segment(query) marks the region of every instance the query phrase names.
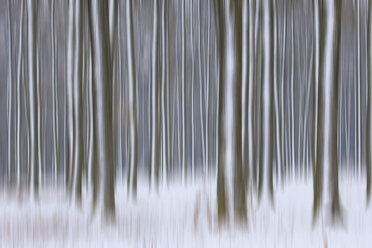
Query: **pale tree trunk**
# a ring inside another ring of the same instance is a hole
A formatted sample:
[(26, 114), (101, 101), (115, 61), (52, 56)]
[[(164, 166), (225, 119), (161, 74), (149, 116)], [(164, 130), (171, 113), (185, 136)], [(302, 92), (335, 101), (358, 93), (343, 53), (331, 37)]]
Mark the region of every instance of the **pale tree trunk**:
[(357, 3), (357, 64), (356, 62), (357, 70), (357, 106), (357, 140), (357, 165), (358, 175), (360, 178), (361, 170), (361, 54), (360, 50), (361, 44), (360, 21), (361, 17), (360, 4), (360, 0), (358, 0)]
[(43, 165), (42, 150), (43, 146), (42, 141), (42, 134), (43, 130), (42, 125), (42, 112), (41, 107), (42, 109), (41, 82), (41, 68), (40, 57), (38, 47), (38, 45), (36, 45), (36, 60), (37, 74), (36, 78), (37, 86), (37, 101), (38, 99), (37, 108), (37, 119), (38, 137), (37, 135), (38, 143), (38, 157), (39, 161), (38, 165), (39, 179), (39, 186), (41, 187), (43, 182), (42, 178), (43, 172)]
[[(269, 196), (272, 204), (273, 204), (273, 158), (273, 149), (272, 136), (273, 132), (272, 123), (272, 118), (273, 116), (272, 109), (273, 89), (272, 91), (273, 73), (272, 60), (273, 56), (272, 47), (272, 4), (270, 0), (265, 0), (262, 2), (263, 18), (263, 26), (262, 30), (263, 34), (263, 75), (261, 95), (261, 108), (262, 112), (261, 117), (261, 128), (260, 169), (258, 193), (259, 201), (260, 202), (262, 194)], [(264, 186), (265, 182), (267, 182), (267, 186)], [(269, 192), (262, 192), (267, 190)]]
[(165, 41), (166, 43), (165, 33), (166, 31), (165, 20), (166, 4), (164, 0), (163, 0), (161, 4), (162, 4), (161, 17), (161, 23), (162, 29), (161, 27), (162, 43), (161, 41), (162, 46), (161, 51), (162, 51), (161, 68), (161, 92), (162, 96), (161, 97), (162, 119), (162, 148), (163, 146), (162, 153), (162, 172), (163, 178), (162, 178), (164, 186), (166, 185), (166, 170), (168, 162), (167, 157), (167, 136), (166, 113), (167, 115), (165, 103), (166, 99), (166, 64), (166, 46)]
[(194, 181), (195, 177), (195, 129), (194, 124), (195, 126), (194, 119), (194, 69), (194, 48), (193, 43), (194, 45), (193, 36), (193, 30), (194, 32), (193, 25), (193, 0), (191, 0), (190, 3), (190, 16), (191, 14), (190, 23), (190, 30), (191, 28), (190, 34), (191, 54), (192, 59), (191, 72), (191, 135), (192, 133), (191, 142), (191, 158), (192, 178)]
[(202, 67), (202, 42), (201, 44), (202, 36), (202, 32), (201, 9), (201, 5), (202, 1), (199, 1), (198, 8), (199, 31), (198, 41), (199, 45), (198, 53), (199, 67), (199, 93), (200, 119), (201, 139), (202, 145), (201, 143), (202, 151), (202, 165), (205, 173), (206, 169), (205, 152), (205, 145), (204, 126), (203, 105), (203, 82), (202, 77), (203, 79), (202, 72), (203, 72)]
[[(119, 110), (118, 108), (119, 115), (118, 120), (119, 118), (118, 139), (118, 148), (117, 150), (119, 154), (118, 155), (118, 167), (119, 171), (118, 176), (119, 174), (120, 179), (122, 179), (123, 171), (123, 149), (122, 140), (123, 140), (122, 136), (123, 118), (123, 113), (122, 115), (123, 109), (123, 91), (122, 70), (122, 46), (121, 39), (119, 39), (118, 42), (118, 57), (119, 55), (118, 64), (118, 70), (119, 76), (118, 75), (119, 97)], [(121, 37), (122, 34), (121, 30), (121, 19), (119, 14), (118, 17), (118, 37)], [(121, 4), (118, 6), (120, 6), (118, 11), (122, 10), (121, 9)]]
[(54, 30), (55, 22), (55, 0), (52, 0), (51, 3), (51, 42), (52, 52), (51, 50), (52, 58), (51, 74), (52, 94), (52, 105), (53, 111), (52, 109), (53, 117), (52, 115), (53, 121), (52, 119), (53, 131), (53, 139), (54, 171), (54, 176), (55, 184), (59, 183), (58, 182), (59, 162), (59, 142), (58, 119), (58, 86), (56, 80), (56, 67), (57, 69), (56, 63), (55, 34)]
[(243, 0), (238, 0), (233, 2), (234, 22), (234, 39), (235, 65), (235, 79), (233, 93), (235, 99), (233, 108), (234, 118), (234, 159), (233, 157), (234, 165), (234, 175), (233, 179), (234, 185), (233, 194), (234, 198), (234, 217), (235, 223), (242, 225), (247, 225), (247, 220), (246, 195), (245, 193), (243, 171), (242, 148), (242, 79), (243, 81), (242, 72), (243, 67), (242, 58), (243, 60), (242, 51), (242, 22)]
[(73, 93), (74, 69), (74, 61), (75, 39), (75, 16), (74, 12), (75, 0), (70, 0), (68, 6), (69, 10), (67, 38), (67, 72), (66, 93), (67, 103), (66, 107), (67, 115), (67, 130), (68, 134), (67, 141), (67, 146), (65, 159), (67, 160), (66, 167), (66, 180), (67, 192), (70, 193), (71, 191), (71, 186), (74, 157), (74, 138), (75, 134), (74, 129), (74, 120), (73, 122), (74, 114), (74, 103), (73, 99), (74, 95)]
[(246, 154), (248, 157), (247, 171), (252, 170), (252, 180), (255, 176), (253, 173), (253, 167), (255, 167), (254, 161), (253, 138), (253, 96), (254, 82), (255, 60), (255, 52), (254, 21), (254, 1), (249, 0), (249, 7), (248, 5), (249, 12), (249, 53), (248, 84), (248, 110), (247, 114), (248, 114), (247, 120), (248, 124), (248, 128), (247, 132), (248, 140), (247, 144), (248, 148), (248, 154)]
[(284, 14), (283, 29), (282, 48), (281, 81), (281, 112), (281, 119), (280, 123), (281, 137), (281, 159), (282, 157), (281, 166), (281, 176), (282, 184), (283, 184), (285, 177), (285, 173), (286, 175), (285, 169), (287, 165), (287, 158), (285, 148), (285, 127), (286, 129), (285, 122), (285, 115), (284, 90), (285, 72), (286, 50), (286, 43), (287, 29), (286, 31), (287, 23), (287, 8), (285, 4), (284, 7)]
[(319, 37), (320, 27), (319, 4), (319, 0), (315, 0), (313, 3), (314, 21), (314, 39), (313, 43), (315, 58), (313, 61), (314, 67), (312, 84), (313, 82), (313, 109), (312, 132), (312, 166), (313, 184), (314, 206), (313, 210), (316, 214), (318, 205), (317, 201), (321, 200), (318, 195), (321, 185), (316, 183), (320, 181), (315, 179), (318, 176), (316, 168), (317, 164), (317, 138), (318, 116), (318, 99), (319, 77), (319, 71), (320, 41)]
[(332, 222), (341, 218), (341, 209), (339, 200), (338, 179), (337, 135), (338, 93), (339, 58), (340, 30), (340, 20), (342, 2), (334, 0), (323, 4), (321, 7), (323, 11), (320, 15), (320, 41), (319, 88), (319, 117), (318, 122), (319, 126), (317, 134), (318, 138), (316, 168), (316, 174), (315, 181), (318, 193), (317, 195), (318, 199), (314, 199), (314, 221), (316, 219), (323, 193), (323, 185), (327, 187), (324, 191), (325, 194), (324, 199), (331, 199), (331, 212)]
[(372, 5), (370, 1), (368, 3), (368, 29), (367, 33), (368, 37), (368, 43), (367, 47), (368, 53), (367, 67), (368, 81), (367, 86), (368, 92), (367, 105), (367, 109), (366, 142), (366, 177), (367, 183), (366, 187), (367, 201), (367, 205), (369, 204), (371, 192), (371, 174), (372, 152), (372, 136), (371, 138), (372, 132), (372, 73), (372, 17)]
[(295, 135), (295, 112), (294, 108), (295, 100), (294, 90), (295, 70), (294, 66), (295, 60), (295, 55), (294, 34), (294, 2), (291, 2), (291, 48), (292, 46), (291, 55), (291, 81), (290, 85), (291, 105), (290, 103), (291, 109), (290, 111), (291, 115), (291, 122), (290, 127), (291, 133), (290, 137), (291, 137), (290, 145), (291, 149), (291, 166), (292, 172), (291, 170), (292, 175), (291, 175), (294, 179), (295, 173), (295, 142), (294, 143)]
[(242, 61), (242, 93), (241, 91), (242, 97), (242, 161), (244, 184), (247, 185), (247, 180), (249, 176), (248, 155), (248, 147), (247, 142), (248, 138), (247, 131), (247, 113), (248, 113), (247, 109), (248, 81), (248, 68), (249, 48), (249, 44), (248, 39), (249, 35), (248, 22), (248, 0), (244, 0), (243, 3), (242, 27), (241, 31), (243, 35), (242, 36), (242, 54), (243, 52)]
[(30, 122), (30, 147), (31, 151), (30, 162), (30, 167), (31, 171), (30, 176), (30, 189), (31, 199), (38, 199), (39, 183), (39, 179), (38, 166), (39, 162), (38, 151), (38, 139), (37, 139), (39, 130), (37, 128), (37, 107), (38, 102), (37, 95), (37, 82), (36, 73), (37, 69), (36, 64), (36, 55), (37, 33), (37, 0), (27, 0), (28, 32), (28, 57), (29, 89)]
[(206, 93), (205, 102), (206, 100), (205, 106), (206, 110), (205, 113), (206, 117), (205, 132), (205, 163), (206, 169), (205, 173), (208, 178), (209, 170), (209, 95), (210, 75), (210, 33), (211, 27), (210, 12), (210, 8), (208, 8), (208, 17), (207, 42), (207, 55), (206, 76), (206, 88), (205, 95)]
[(11, 0), (9, 0), (8, 3), (8, 54), (9, 52), (8, 59), (8, 73), (7, 96), (7, 107), (8, 127), (7, 125), (8, 130), (7, 139), (8, 137), (7, 150), (7, 157), (8, 169), (7, 174), (8, 178), (8, 182), (11, 186), (12, 182), (12, 167), (13, 163), (12, 158), (12, 105), (13, 84), (12, 80), (12, 33), (11, 10)]
[(182, 129), (182, 145), (183, 149), (182, 154), (182, 179), (183, 183), (184, 183), (186, 179), (187, 167), (186, 169), (187, 163), (187, 142), (186, 138), (187, 125), (185, 108), (186, 102), (186, 98), (185, 100), (186, 95), (185, 88), (186, 80), (186, 76), (185, 72), (186, 68), (186, 43), (185, 45), (186, 37), (185, 16), (185, 1), (187, 0), (183, 0), (182, 3), (182, 40), (181, 38), (182, 46), (182, 60), (181, 64), (182, 70), (181, 68), (182, 75), (181, 90), (182, 112), (182, 122), (183, 120)]
[(152, 54), (152, 92), (151, 96), (152, 106), (151, 105), (152, 111), (152, 122), (151, 155), (151, 168), (152, 174), (151, 179), (152, 189), (155, 183), (158, 187), (158, 182), (159, 176), (158, 178), (159, 168), (159, 138), (158, 115), (158, 85), (157, 80), (158, 82), (157, 69), (157, 51), (158, 43), (157, 45), (158, 37), (158, 9), (157, 11), (158, 5), (158, 1), (154, 1), (154, 10), (153, 31)]
[(93, 81), (93, 95), (94, 131), (93, 158), (99, 170), (100, 183), (100, 196), (101, 210), (105, 216), (110, 218), (110, 220), (114, 220), (115, 214), (115, 180), (112, 144), (112, 101), (111, 97), (112, 91), (112, 63), (110, 53), (110, 48), (108, 14), (108, 7), (106, 1), (93, 0), (89, 2), (89, 15), (91, 34), (92, 47)]
[(132, 196), (135, 200), (137, 193), (137, 176), (138, 154), (138, 140), (137, 125), (136, 86), (136, 76), (134, 48), (133, 27), (133, 9), (131, 1), (127, 1), (126, 9), (127, 25), (127, 49), (128, 53), (127, 55), (129, 87), (129, 102), (130, 120), (131, 150), (130, 173), (130, 184)]
[(25, 2), (21, 1), (20, 21), (19, 30), (19, 45), (18, 56), (17, 77), (17, 131), (16, 145), (17, 169), (17, 174), (16, 181), (18, 190), (20, 185), (21, 179), (21, 164), (22, 166), (21, 147), (21, 80), (22, 64), (23, 48), (22, 44), (23, 36), (23, 19), (24, 3)]
[(83, 28), (84, 1), (76, 0), (74, 8), (75, 14), (75, 24), (74, 22), (76, 33), (75, 32), (74, 63), (74, 74), (73, 89), (74, 107), (73, 111), (74, 131), (74, 155), (73, 166), (74, 172), (73, 185), (73, 192), (76, 202), (80, 207), (81, 203), (82, 186), (83, 156), (84, 147), (83, 140), (83, 112), (82, 89), (83, 52), (83, 33), (82, 26)]
[(281, 161), (280, 134), (280, 124), (279, 120), (280, 116), (279, 109), (279, 105), (278, 78), (278, 57), (280, 56), (277, 56), (278, 52), (278, 33), (277, 28), (278, 30), (277, 17), (277, 0), (273, 0), (274, 8), (273, 12), (274, 14), (273, 18), (274, 24), (273, 23), (274, 34), (273, 41), (274, 45), (273, 50), (274, 48), (273, 57), (273, 78), (274, 90), (275, 112), (275, 119), (276, 129), (275, 133), (276, 143), (276, 168), (280, 168), (281, 166)]

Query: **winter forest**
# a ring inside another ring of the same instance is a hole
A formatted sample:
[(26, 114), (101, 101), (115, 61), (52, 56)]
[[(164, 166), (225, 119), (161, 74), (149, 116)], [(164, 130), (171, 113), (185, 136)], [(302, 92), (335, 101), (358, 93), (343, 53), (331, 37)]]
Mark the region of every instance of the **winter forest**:
[(368, 0), (69, 0), (0, 0), (0, 165), (0, 247), (370, 247), (372, 240), (371, 180), (372, 144), (372, 2)]

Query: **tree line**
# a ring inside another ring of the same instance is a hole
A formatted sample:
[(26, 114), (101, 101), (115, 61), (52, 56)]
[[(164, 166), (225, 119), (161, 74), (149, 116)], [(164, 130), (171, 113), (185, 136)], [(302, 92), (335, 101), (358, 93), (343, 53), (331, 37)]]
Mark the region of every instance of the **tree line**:
[(185, 184), (192, 183), (197, 179), (217, 178), (218, 221), (221, 225), (231, 220), (245, 226), (247, 219), (247, 192), (254, 190), (259, 203), (265, 197), (274, 206), (274, 187), (297, 177), (313, 179), (313, 217), (316, 221), (323, 200), (331, 200), (331, 216), (335, 221), (341, 218), (338, 175), (341, 169), (359, 176), (366, 175), (366, 196), (369, 203), (371, 188), (371, 106), (370, 102), (371, 34), (371, 5), (369, 1), (293, 1), (285, 0), (131, 1), (71, 0), (67, 1), (9, 0), (0, 17), (7, 31), (2, 63), (7, 63), (6, 82), (0, 86), (7, 89), (0, 93), (6, 107), (2, 107), (1, 138), (6, 147), (1, 148), (1, 178), (4, 186), (29, 192), (32, 199), (38, 199), (40, 187), (63, 186), (68, 196), (77, 206), (81, 206), (83, 186), (91, 196), (93, 212), (102, 211), (109, 219), (115, 216), (115, 181), (125, 182), (131, 199), (136, 200), (138, 182), (147, 181), (151, 190), (156, 191), (179, 179)]

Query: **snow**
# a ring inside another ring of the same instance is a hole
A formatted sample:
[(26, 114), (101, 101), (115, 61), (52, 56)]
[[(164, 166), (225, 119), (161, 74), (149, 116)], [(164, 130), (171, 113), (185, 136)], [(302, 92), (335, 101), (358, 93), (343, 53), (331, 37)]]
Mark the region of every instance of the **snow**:
[(195, 184), (188, 183), (184, 186), (177, 182), (169, 182), (169, 188), (160, 188), (159, 193), (149, 192), (149, 186), (143, 179), (139, 180), (137, 202), (131, 202), (127, 197), (126, 183), (118, 183), (116, 193), (116, 223), (113, 225), (103, 222), (98, 218), (92, 220), (88, 198), (84, 194), (82, 210), (71, 207), (62, 189), (50, 188), (40, 191), (40, 203), (32, 203), (4, 190), (0, 195), (0, 247), (193, 247), (370, 247), (372, 240), (372, 211), (365, 206), (365, 182), (351, 178), (341, 177), (340, 182), (341, 201), (344, 208), (344, 220), (342, 226), (332, 226), (326, 217), (327, 213), (323, 210), (313, 228), (312, 221), (312, 180), (290, 182), (275, 188), (275, 209), (264, 202), (257, 208), (255, 193), (248, 195), (248, 227), (243, 230), (228, 226), (218, 230), (216, 208), (216, 182), (213, 178), (207, 181), (196, 180)]

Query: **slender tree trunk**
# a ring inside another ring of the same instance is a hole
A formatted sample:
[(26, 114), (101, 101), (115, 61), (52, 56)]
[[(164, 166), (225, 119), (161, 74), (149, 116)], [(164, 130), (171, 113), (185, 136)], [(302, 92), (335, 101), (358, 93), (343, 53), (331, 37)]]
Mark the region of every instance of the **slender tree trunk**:
[(253, 24), (254, 18), (254, 1), (248, 0), (249, 2), (249, 55), (248, 90), (248, 116), (247, 120), (248, 124), (248, 128), (247, 132), (248, 138), (248, 161), (247, 170), (251, 169), (252, 173), (253, 184), (255, 184), (255, 174), (253, 168), (256, 168), (255, 163), (253, 145), (254, 140), (253, 137), (254, 133), (253, 132), (253, 99), (254, 95), (253, 93), (254, 85), (255, 59), (255, 51), (254, 22)]
[(218, 121), (218, 162), (217, 185), (217, 193), (218, 215), (218, 221), (220, 226), (228, 221), (228, 198), (226, 190), (225, 180), (225, 152), (226, 146), (225, 142), (224, 125), (224, 120), (225, 116), (224, 105), (225, 100), (224, 93), (225, 89), (224, 80), (225, 54), (225, 26), (224, 9), (224, 5), (223, 0), (218, 0), (214, 2), (215, 19), (219, 54), (219, 74), (218, 107), (218, 114), (219, 112)]
[(163, 146), (162, 154), (162, 158), (163, 178), (163, 184), (166, 185), (166, 168), (168, 163), (167, 158), (167, 132), (166, 113), (167, 115), (165, 103), (166, 99), (166, 63), (167, 65), (166, 56), (166, 46), (165, 41), (166, 43), (165, 33), (166, 31), (165, 20), (166, 4), (164, 0), (162, 2), (162, 14), (161, 18), (162, 24), (161, 22), (162, 28), (161, 27), (162, 33), (161, 32), (162, 37), (162, 59), (161, 66), (162, 64), (161, 79), (161, 87), (162, 87), (161, 91), (162, 97), (161, 96), (162, 120), (162, 148)]
[(201, 139), (202, 145), (201, 143), (202, 151), (202, 166), (204, 170), (204, 174), (206, 171), (205, 148), (204, 124), (203, 107), (203, 80), (202, 71), (203, 73), (202, 67), (203, 63), (202, 62), (202, 42), (201, 44), (202, 36), (202, 32), (201, 9), (201, 5), (202, 1), (199, 1), (198, 8), (199, 31), (198, 43), (199, 43), (198, 55), (199, 65), (199, 101), (200, 111), (199, 109), (200, 115), (200, 123), (201, 135)]
[(274, 90), (275, 112), (275, 119), (276, 129), (275, 133), (276, 143), (276, 167), (279, 168), (281, 167), (281, 160), (280, 131), (280, 122), (279, 120), (280, 116), (279, 110), (279, 106), (278, 77), (278, 43), (278, 36), (277, 11), (277, 2), (278, 1), (274, 0), (273, 7), (273, 14), (274, 12), (273, 20), (274, 24), (273, 25), (274, 34), (273, 41), (274, 45), (273, 50), (274, 48), (273, 55), (273, 78)]
[(55, 34), (54, 30), (55, 26), (55, 0), (52, 0), (51, 3), (51, 44), (52, 64), (51, 68), (52, 100), (52, 106), (53, 110), (52, 111), (53, 115), (52, 117), (53, 141), (54, 175), (54, 181), (56, 185), (58, 183), (59, 161), (59, 147), (58, 114), (58, 89), (56, 79), (56, 67), (57, 69), (56, 63)]
[(360, 22), (361, 16), (360, 5), (360, 1), (358, 0), (357, 3), (357, 64), (356, 62), (357, 70), (357, 122), (357, 160), (358, 172), (358, 176), (360, 176), (361, 172), (361, 54), (361, 47), (361, 43)]
[(133, 198), (136, 199), (137, 191), (137, 176), (138, 154), (138, 144), (137, 121), (136, 90), (136, 76), (134, 48), (133, 27), (133, 9), (131, 1), (127, 1), (126, 9), (127, 23), (127, 47), (128, 55), (127, 55), (129, 86), (129, 100), (130, 118), (131, 140), (131, 148), (130, 175), (130, 184)]
[(209, 98), (210, 78), (210, 33), (211, 27), (210, 12), (210, 8), (208, 8), (208, 20), (207, 41), (207, 55), (206, 76), (206, 92), (205, 90), (206, 95), (205, 99), (206, 101), (205, 105), (206, 109), (205, 114), (206, 114), (205, 135), (205, 151), (206, 155), (205, 156), (206, 169), (205, 173), (208, 178), (209, 170)]
[(67, 101), (67, 129), (68, 135), (66, 155), (66, 161), (67, 159), (66, 168), (66, 180), (67, 192), (70, 193), (71, 191), (71, 187), (72, 175), (74, 159), (74, 146), (75, 148), (74, 141), (75, 134), (74, 125), (74, 96), (73, 92), (74, 78), (74, 65), (75, 37), (75, 16), (74, 12), (75, 0), (70, 0), (68, 5), (69, 9), (68, 29), (67, 48), (67, 81), (66, 85), (67, 89), (66, 93)]
[(158, 185), (159, 159), (159, 138), (158, 117), (157, 113), (158, 111), (158, 98), (157, 94), (158, 90), (158, 86), (157, 79), (158, 81), (157, 70), (157, 50), (158, 44), (157, 46), (158, 36), (158, 9), (157, 11), (158, 5), (158, 1), (154, 1), (154, 9), (153, 32), (152, 56), (152, 117), (152, 135), (151, 162), (152, 180), (152, 185), (154, 185), (156, 177), (156, 185)]
[(314, 62), (313, 79), (313, 109), (312, 132), (312, 166), (314, 203), (313, 208), (314, 216), (315, 218), (319, 207), (321, 194), (320, 190), (322, 185), (320, 185), (319, 176), (319, 171), (317, 171), (317, 150), (318, 144), (317, 139), (318, 133), (317, 129), (318, 125), (318, 108), (319, 96), (318, 98), (319, 90), (319, 70), (320, 42), (320, 29), (319, 0), (315, 0), (313, 4), (314, 18), (314, 40), (313, 44), (315, 56)]
[(83, 161), (84, 159), (83, 154), (84, 149), (83, 138), (83, 112), (82, 89), (83, 51), (83, 36), (82, 36), (83, 19), (84, 1), (76, 0), (74, 8), (75, 14), (75, 23), (74, 23), (76, 32), (75, 32), (74, 63), (74, 67), (73, 96), (73, 110), (74, 132), (74, 151), (73, 168), (74, 172), (73, 185), (73, 192), (76, 202), (79, 206), (81, 205), (82, 183)]
[(367, 87), (368, 91), (367, 108), (366, 142), (366, 176), (367, 182), (366, 189), (367, 201), (367, 205), (369, 205), (371, 193), (371, 174), (372, 152), (372, 136), (371, 138), (372, 132), (372, 76), (372, 3), (368, 0), (368, 29), (367, 33), (368, 37), (368, 58), (367, 62), (368, 66), (368, 80)]
[(272, 60), (273, 56), (272, 45), (272, 4), (270, 0), (265, 0), (262, 2), (263, 18), (263, 30), (262, 28), (263, 36), (263, 75), (261, 95), (261, 107), (262, 111), (261, 118), (261, 132), (260, 167), (260, 178), (258, 192), (259, 201), (260, 201), (263, 191), (266, 187), (264, 185), (266, 179), (267, 181), (267, 190), (272, 204), (273, 202), (273, 161), (272, 159), (273, 155), (272, 136), (273, 132), (272, 123), (273, 114), (272, 107), (273, 91), (272, 87), (273, 77), (273, 71)]
[(12, 104), (13, 106), (12, 99), (13, 92), (12, 65), (12, 21), (11, 14), (12, 16), (11, 9), (11, 0), (8, 0), (8, 54), (9, 52), (8, 59), (8, 73), (7, 96), (7, 106), (8, 114), (7, 112), (8, 122), (8, 127), (7, 125), (8, 131), (7, 137), (8, 139), (7, 148), (8, 178), (8, 182), (11, 186), (12, 184), (12, 166), (13, 164), (12, 155)]
[(190, 11), (191, 15), (190, 22), (190, 26), (191, 30), (190, 35), (191, 55), (192, 59), (191, 72), (191, 130), (192, 135), (191, 140), (191, 156), (192, 179), (194, 180), (195, 178), (195, 129), (194, 124), (195, 126), (194, 119), (195, 114), (194, 111), (194, 48), (193, 43), (194, 45), (193, 36), (193, 30), (194, 32), (193, 25), (193, 0), (191, 0), (190, 3)]
[(285, 72), (286, 50), (286, 43), (287, 29), (286, 31), (287, 23), (287, 7), (285, 3), (284, 6), (284, 14), (283, 31), (282, 48), (281, 81), (281, 112), (281, 120), (280, 124), (281, 136), (281, 151), (282, 157), (281, 155), (282, 160), (281, 165), (281, 175), (282, 175), (281, 179), (284, 183), (285, 169), (288, 163), (285, 146), (285, 130), (286, 128), (285, 123), (286, 125), (285, 118), (286, 120), (285, 113), (286, 115), (285, 108), (284, 98)]
[(17, 77), (17, 131), (16, 146), (17, 168), (17, 174), (16, 181), (18, 190), (20, 185), (21, 179), (21, 168), (23, 163), (21, 155), (21, 81), (23, 49), (22, 43), (23, 37), (23, 19), (24, 3), (22, 0), (21, 3), (20, 19), (19, 32), (19, 45), (18, 56)]
[(38, 139), (37, 139), (39, 131), (37, 127), (37, 107), (38, 103), (37, 92), (37, 78), (36, 55), (37, 33), (37, 0), (27, 0), (28, 32), (28, 61), (29, 85), (30, 127), (30, 147), (31, 151), (30, 162), (31, 174), (30, 172), (31, 199), (33, 198), (38, 199), (39, 183), (39, 177), (38, 166), (39, 162), (38, 151)]
[(182, 81), (181, 86), (182, 116), (183, 123), (182, 128), (182, 141), (183, 145), (182, 158), (182, 179), (184, 183), (186, 179), (187, 167), (186, 169), (187, 163), (187, 142), (186, 138), (187, 138), (186, 134), (187, 128), (186, 114), (185, 110), (186, 106), (186, 98), (185, 100), (186, 95), (185, 88), (186, 80), (186, 76), (185, 72), (186, 68), (186, 41), (185, 10), (185, 1), (187, 0), (183, 0), (182, 3), (182, 57), (182, 66), (181, 64), (182, 70), (182, 77), (181, 75)]
[(235, 51), (235, 67), (234, 98), (235, 98), (234, 105), (234, 137), (234, 179), (233, 177), (234, 185), (234, 213), (235, 223), (246, 225), (247, 221), (246, 194), (245, 195), (243, 172), (242, 149), (242, 78), (242, 69), (243, 65), (242, 60), (243, 59), (242, 52), (242, 20), (243, 0), (238, 0), (233, 2), (234, 6), (234, 31), (235, 45), (234, 43)]

